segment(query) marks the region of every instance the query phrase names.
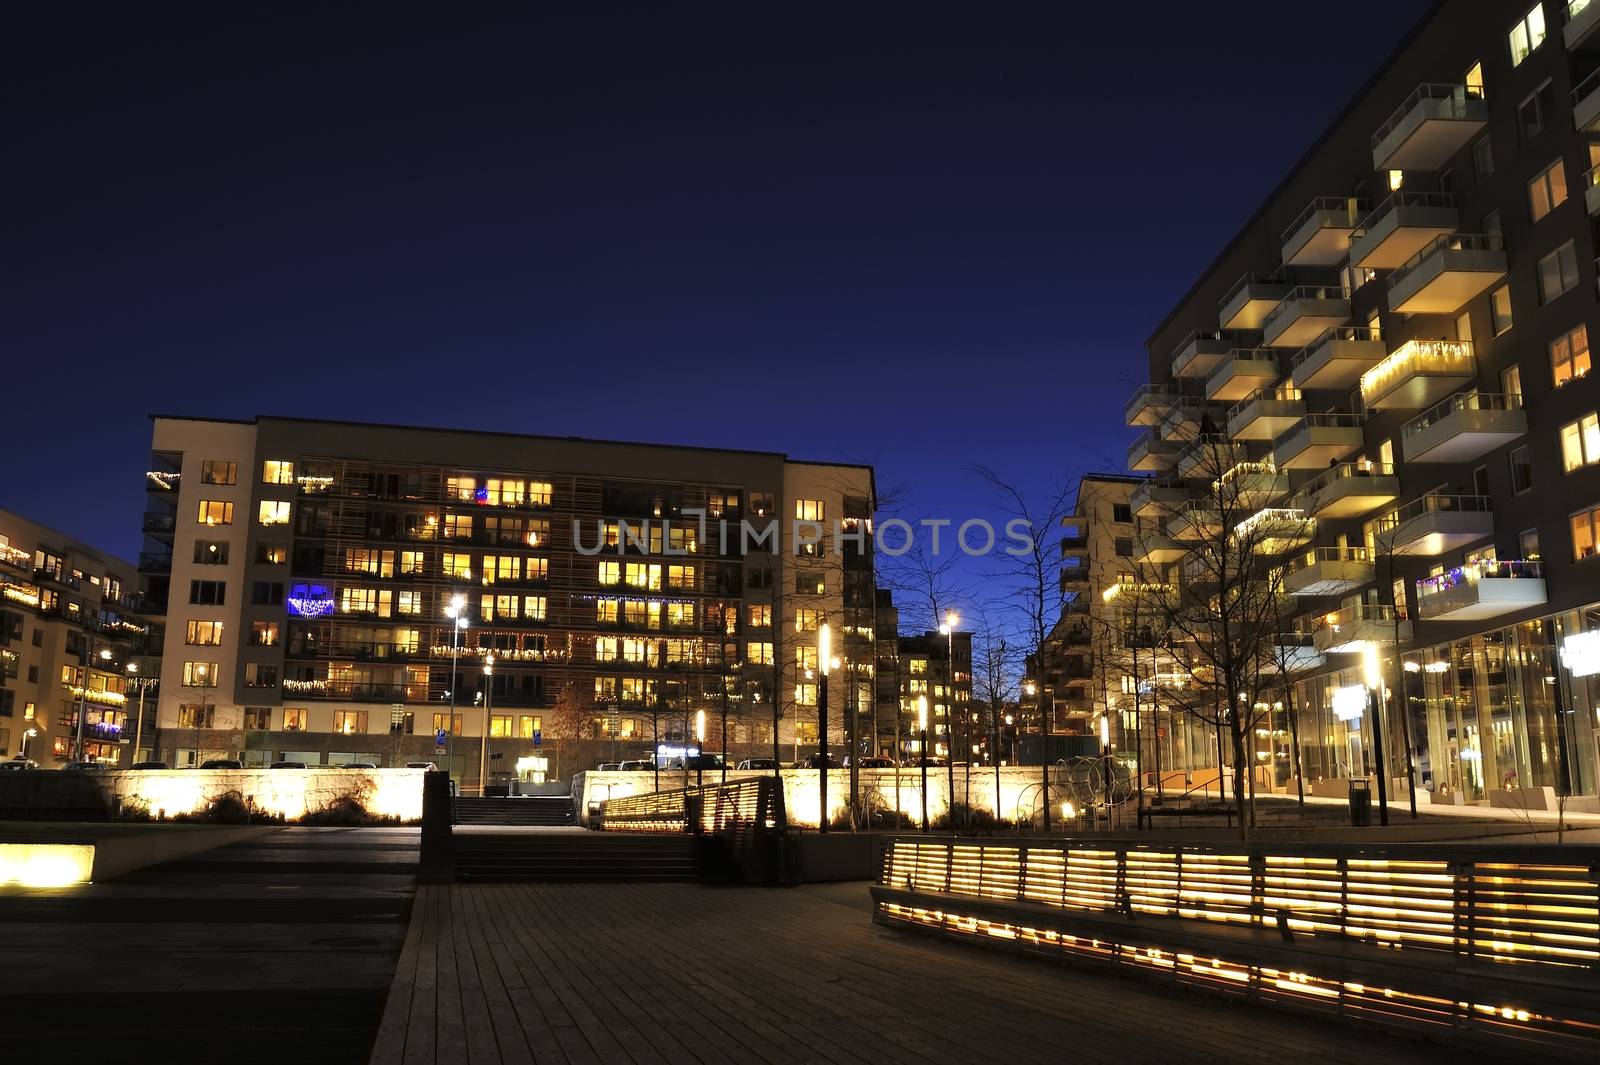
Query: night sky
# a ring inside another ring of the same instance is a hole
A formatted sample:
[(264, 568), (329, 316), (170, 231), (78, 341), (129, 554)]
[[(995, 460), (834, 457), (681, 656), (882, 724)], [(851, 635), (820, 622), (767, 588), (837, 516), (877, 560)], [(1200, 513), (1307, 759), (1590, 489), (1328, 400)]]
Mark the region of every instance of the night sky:
[(1098, 5), (572, 6), (586, 15), (541, 15), (529, 7), (206, 4), (41, 5), (9, 14), (3, 102), (7, 132), (5, 506), (131, 558), (137, 551), (151, 411), (244, 418), (263, 413), (752, 448), (876, 464), (880, 485), (908, 487), (901, 513), (959, 519), (983, 513), (989, 492), (969, 469), (980, 462), (1037, 487), (1091, 468), (1123, 469), (1123, 400), (1143, 376), (1142, 344), (1154, 326), (1421, 12), (1425, 0), (1349, 0), (1315, 34), (1284, 4)]

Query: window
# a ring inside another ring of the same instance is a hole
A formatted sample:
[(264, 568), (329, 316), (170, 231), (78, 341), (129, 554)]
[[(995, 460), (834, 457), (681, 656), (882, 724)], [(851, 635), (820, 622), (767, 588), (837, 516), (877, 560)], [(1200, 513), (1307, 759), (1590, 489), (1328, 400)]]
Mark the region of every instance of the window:
[(519, 737), (525, 739), (533, 739), (536, 732), (542, 732), (542, 718), (534, 715), (522, 715), (519, 719)]
[(667, 569), (667, 584), (669, 588), (678, 589), (693, 589), (696, 585), (696, 568), (692, 565), (669, 565)]
[(1490, 491), (1488, 466), (1479, 466), (1474, 469), (1473, 476), (1474, 494), (1481, 496), (1488, 496)]
[(261, 731), (271, 730), (271, 709), (267, 707), (246, 707), (244, 711), (244, 726), (246, 730)]
[(595, 639), (595, 649), (594, 656), (596, 662), (613, 662), (618, 660), (619, 654), (620, 641), (618, 637), (602, 636)]
[(221, 581), (197, 580), (192, 580), (189, 599), (190, 604), (203, 605), (225, 605), (225, 582)]
[(179, 728), (210, 728), (214, 726), (215, 706), (200, 704), (181, 704), (179, 708), (178, 724)]
[(244, 674), (244, 683), (246, 687), (259, 688), (276, 688), (278, 684), (278, 667), (274, 664), (246, 663)]
[(290, 522), (291, 503), (287, 501), (267, 500), (261, 500), (258, 506), (258, 522), (261, 526), (268, 527), (286, 525)]
[(472, 555), (465, 553), (456, 553), (446, 552), (441, 557), (441, 569), (444, 576), (461, 579), (470, 579), (472, 568)]
[(199, 500), (197, 522), (206, 526), (231, 525), (233, 518), (233, 503), (228, 501), (210, 500)]
[(257, 581), (252, 583), (251, 604), (256, 605), (282, 605), (284, 596), (284, 586), (282, 582), (271, 582)]
[(371, 614), (381, 617), (391, 616), (392, 592), (388, 589), (377, 589), (353, 587), (340, 588), (340, 598), (339, 609), (341, 613)]
[(473, 517), (469, 515), (445, 514), (442, 535), (445, 539), (471, 539), (473, 534)]
[(398, 592), (395, 603), (395, 609), (397, 614), (409, 616), (414, 616), (423, 613), (424, 593), (417, 591), (403, 591)]
[(521, 559), (516, 556), (503, 556), (485, 555), (483, 559), (482, 574), (482, 582), (489, 585), (498, 582), (513, 582), (521, 579)]
[(1536, 223), (1543, 218), (1555, 207), (1565, 202), (1567, 198), (1567, 188), (1562, 161), (1558, 159), (1537, 175), (1528, 185), (1531, 220)]
[(1512, 328), (1513, 324), (1512, 306), (1508, 285), (1502, 285), (1491, 293), (1490, 301), (1492, 326), (1494, 335), (1498, 337)]
[(228, 561), (228, 541), (218, 541), (196, 540), (194, 544), (193, 560), (195, 564), (208, 565), (225, 565)]
[(415, 716), (414, 712), (391, 710), (390, 727), (390, 735), (413, 735), (415, 730)]
[(1457, 316), (1455, 323), (1455, 332), (1457, 340), (1471, 343), (1472, 337), (1471, 316), (1469, 311), (1465, 311)]
[(344, 554), (344, 568), (346, 572), (359, 573), (386, 578), (394, 576), (394, 552), (390, 550), (383, 550), (368, 548), (346, 548)]
[(185, 661), (183, 668), (183, 687), (217, 687), (219, 682), (217, 663), (210, 662)]
[(425, 553), (421, 551), (410, 551), (402, 550), (400, 554), (400, 563), (399, 574), (404, 575), (422, 575), (425, 571)]
[(1541, 558), (1537, 528), (1525, 530), (1519, 534), (1519, 552), (1523, 560), (1536, 561)]
[(750, 509), (752, 516), (759, 517), (771, 516), (776, 514), (775, 498), (771, 493), (759, 492), (752, 492), (749, 496)]
[(770, 628), (772, 624), (772, 606), (768, 604), (752, 604), (747, 607), (748, 625), (753, 628)]
[(1489, 137), (1485, 136), (1474, 143), (1472, 153), (1475, 175), (1480, 183), (1488, 179), (1494, 173), (1494, 163), (1492, 149)]
[(1501, 391), (1509, 400), (1520, 406), (1520, 402), (1522, 395), (1522, 388), (1520, 378), (1520, 366), (1514, 364), (1501, 372)]
[(223, 485), (235, 485), (237, 481), (237, 463), (220, 460), (203, 460), (201, 474), (201, 482), (206, 484)]
[(1548, 80), (1532, 94), (1523, 100), (1518, 109), (1519, 128), (1524, 142), (1530, 140), (1542, 131), (1554, 115), (1554, 98), (1551, 84)]
[(527, 501), (529, 506), (548, 507), (553, 506), (553, 486), (551, 482), (537, 481), (528, 481), (527, 486)]
[(433, 718), (433, 730), (436, 734), (441, 731), (458, 736), (462, 734), (464, 715), (459, 713), (452, 715), (444, 713), (434, 713)]
[(190, 620), (186, 626), (186, 644), (194, 646), (220, 646), (222, 642), (224, 623), (219, 621), (208, 621)]
[(1508, 461), (1513, 492), (1518, 494), (1528, 491), (1532, 486), (1532, 471), (1528, 445), (1521, 445), (1508, 452)]
[(279, 485), (291, 485), (295, 483), (294, 476), (294, 463), (290, 461), (276, 460), (267, 460), (263, 462), (262, 482), (266, 484)]
[(1540, 291), (1541, 304), (1546, 304), (1574, 287), (1578, 281), (1577, 257), (1574, 242), (1570, 240), (1555, 251), (1539, 260), (1537, 269)]
[(280, 631), (278, 622), (262, 621), (252, 622), (252, 627), (250, 643), (255, 646), (276, 646), (279, 642)]
[(1387, 172), (1388, 183), (1388, 187), (1391, 192), (1400, 190), (1404, 182), (1404, 174), (1403, 170), (1397, 169), (1392, 169)]
[(1131, 504), (1127, 503), (1113, 503), (1113, 521), (1119, 523), (1131, 523), (1132, 519)]
[(512, 735), (513, 715), (505, 715), (495, 714), (490, 716), (490, 736), (494, 738), (507, 738)]
[(1593, 411), (1578, 420), (1562, 426), (1559, 434), (1564, 472), (1569, 472), (1583, 466), (1600, 462), (1600, 418)]
[(795, 518), (802, 521), (821, 522), (825, 520), (825, 510), (823, 501), (810, 499), (797, 499), (795, 503)]
[(284, 707), (283, 712), (283, 731), (304, 731), (307, 726), (307, 721), (309, 712), (307, 708), (299, 707)]
[(257, 544), (256, 562), (260, 564), (268, 564), (279, 565), (284, 564), (287, 560), (288, 549), (286, 544), (282, 542), (263, 542)]
[(334, 714), (334, 732), (348, 735), (367, 732), (368, 712), (363, 710), (336, 710)]
[(597, 568), (597, 579), (599, 584), (603, 586), (618, 585), (621, 580), (621, 563), (614, 561), (600, 561)]
[(1589, 508), (1572, 515), (1570, 519), (1574, 561), (1594, 557), (1596, 550), (1596, 524), (1600, 519), (1600, 507)]
[(1546, 34), (1546, 28), (1542, 3), (1536, 3), (1511, 29), (1508, 36), (1512, 66), (1516, 67), (1544, 42)]
[(1114, 551), (1117, 556), (1122, 557), (1131, 557), (1133, 554), (1133, 541), (1131, 537), (1116, 537), (1114, 540)]
[(821, 621), (821, 611), (803, 608), (795, 610), (795, 620), (794, 624), (796, 632), (813, 632), (817, 631)]
[(815, 573), (797, 572), (796, 577), (796, 592), (800, 594), (815, 595), (825, 594), (825, 579), (823, 573)]
[(1560, 387), (1569, 381), (1585, 376), (1590, 370), (1590, 355), (1588, 346), (1586, 325), (1579, 325), (1551, 342), (1549, 350), (1555, 387)]

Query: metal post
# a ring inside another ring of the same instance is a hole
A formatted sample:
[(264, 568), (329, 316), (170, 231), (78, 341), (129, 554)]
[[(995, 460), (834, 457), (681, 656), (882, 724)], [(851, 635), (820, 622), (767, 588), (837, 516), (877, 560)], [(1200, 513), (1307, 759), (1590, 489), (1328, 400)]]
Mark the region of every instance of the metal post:
[(1384, 756), (1382, 702), (1379, 689), (1375, 687), (1369, 690), (1369, 700), (1373, 715), (1374, 755), (1377, 765), (1378, 780), (1377, 784), (1380, 825), (1388, 826), (1387, 797), (1387, 770)]
[(1049, 790), (1050, 780), (1050, 770), (1049, 719), (1044, 706), (1049, 699), (1049, 688), (1045, 688), (1041, 699), (1038, 704), (1040, 719), (1041, 753), (1041, 789), (1042, 827), (1044, 832), (1049, 832), (1051, 827), (1050, 820), (1051, 815)]
[(135, 678), (134, 682), (138, 689), (136, 726), (133, 750), (130, 765), (139, 760), (139, 751), (142, 740), (142, 724), (144, 699), (148, 684), (148, 678)]
[(928, 731), (924, 720), (921, 732), (920, 748), (921, 779), (922, 831), (925, 833), (930, 831), (930, 826), (928, 810), (928, 786), (927, 763)]
[(89, 641), (87, 631), (84, 632), (84, 643), (80, 647), (80, 670), (74, 748), (74, 761), (84, 761), (84, 730), (86, 711), (85, 702), (88, 680), (88, 653)]
[(488, 655), (484, 666), (485, 686), (483, 725), (480, 747), (480, 797), (486, 796), (487, 779), (488, 745), (492, 707), (492, 683), (494, 656)]
[[(829, 665), (819, 656), (820, 682), (818, 687), (819, 777), (819, 833), (829, 832), (829, 823), (827, 799), (828, 785), (828, 695)], [(822, 656), (829, 652), (825, 640), (821, 650)]]

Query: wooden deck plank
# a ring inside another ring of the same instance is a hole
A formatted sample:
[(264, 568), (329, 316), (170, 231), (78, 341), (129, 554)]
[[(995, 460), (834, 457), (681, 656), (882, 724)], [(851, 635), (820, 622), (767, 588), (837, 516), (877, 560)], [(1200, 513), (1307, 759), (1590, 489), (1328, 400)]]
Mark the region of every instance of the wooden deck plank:
[(428, 888), (422, 887), (412, 901), (412, 917), (408, 920), (407, 929), (370, 1060), (372, 1065), (402, 1065), (410, 1019), (412, 999), (418, 972), (421, 939), (425, 921), (417, 918), (417, 909), (425, 905), (423, 892)]

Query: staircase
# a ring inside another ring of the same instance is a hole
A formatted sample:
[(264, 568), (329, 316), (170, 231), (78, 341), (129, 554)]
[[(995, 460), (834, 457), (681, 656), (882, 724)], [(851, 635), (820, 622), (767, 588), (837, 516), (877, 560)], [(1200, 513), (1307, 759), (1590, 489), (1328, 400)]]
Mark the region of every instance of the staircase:
[(465, 825), (552, 826), (573, 825), (575, 821), (573, 802), (568, 795), (528, 796), (510, 798), (493, 798), (459, 797), (454, 800), (455, 823)]
[(674, 881), (697, 881), (701, 879), (695, 839), (691, 836), (587, 832), (501, 835), (476, 832), (455, 834), (453, 841), (457, 882), (540, 882), (544, 883)]

